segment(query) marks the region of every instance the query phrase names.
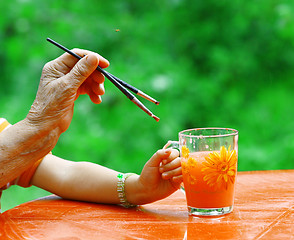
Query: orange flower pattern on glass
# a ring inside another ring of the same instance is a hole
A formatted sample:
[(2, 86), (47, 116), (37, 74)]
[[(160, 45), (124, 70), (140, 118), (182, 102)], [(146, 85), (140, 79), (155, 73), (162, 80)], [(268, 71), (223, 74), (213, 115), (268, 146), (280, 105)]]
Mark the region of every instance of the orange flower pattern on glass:
[(188, 158), (189, 157), (189, 153), (190, 153), (188, 148), (186, 146), (182, 146), (182, 155), (184, 158)]
[(192, 168), (195, 168), (197, 163), (195, 159), (191, 157), (189, 157), (189, 150), (186, 146), (182, 146), (182, 157), (188, 160), (182, 161), (181, 166), (182, 164), (182, 168), (183, 174), (184, 174), (188, 176), (187, 178), (190, 184), (196, 184), (196, 177), (190, 174)]
[(236, 150), (230, 150), (231, 145), (227, 150), (223, 145), (219, 152), (213, 151), (215, 152), (210, 153), (208, 157), (205, 157), (206, 161), (203, 164), (202, 173), (203, 171), (204, 176), (203, 180), (211, 187), (218, 189), (222, 189), (223, 188), (227, 189), (228, 184), (234, 184), (237, 170), (237, 155)]

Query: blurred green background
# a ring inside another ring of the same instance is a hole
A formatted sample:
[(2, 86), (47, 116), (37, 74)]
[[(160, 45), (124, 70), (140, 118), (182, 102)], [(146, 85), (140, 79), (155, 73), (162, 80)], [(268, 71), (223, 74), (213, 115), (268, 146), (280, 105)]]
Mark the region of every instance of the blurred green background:
[[(175, 140), (180, 130), (196, 127), (231, 127), (239, 130), (239, 170), (293, 169), (294, 127), (293, 89), (294, 83), (294, 2), (270, 0), (249, 1), (241, 0), (230, 1), (226, 0), (157, 0), (153, 1), (121, 0), (104, 1), (98, 0), (77, 0), (73, 1), (59, 0), (42, 1), (34, 0), (1, 1), (0, 32), (0, 69), (1, 73), (0, 102), (0, 116), (14, 123), (25, 117), (35, 97), (42, 68), (45, 63), (56, 58), (64, 52), (45, 41), (48, 36), (70, 48), (85, 48), (99, 53), (109, 60), (111, 64), (108, 71), (139, 88), (161, 102), (159, 107), (143, 99), (142, 101), (153, 113), (161, 118), (159, 124), (133, 104), (106, 80), (105, 84), (106, 92), (101, 105), (94, 105), (86, 95), (81, 97), (76, 101), (74, 118), (70, 127), (61, 137), (53, 153), (61, 157), (75, 161), (91, 161), (124, 172), (134, 172), (139, 173), (145, 163), (153, 153), (171, 139)], [(13, 187), (4, 192), (2, 199), (2, 211), (22, 202), (49, 194), (36, 188), (22, 189), (18, 187)]]

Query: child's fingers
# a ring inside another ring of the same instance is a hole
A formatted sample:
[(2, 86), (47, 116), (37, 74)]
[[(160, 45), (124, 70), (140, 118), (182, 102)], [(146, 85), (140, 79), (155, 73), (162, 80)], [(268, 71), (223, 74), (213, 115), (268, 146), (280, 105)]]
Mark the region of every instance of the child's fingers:
[(177, 168), (166, 172), (164, 172), (162, 173), (162, 177), (164, 180), (168, 180), (169, 179), (177, 176), (181, 176), (182, 172), (182, 168), (180, 167)]
[(178, 183), (184, 182), (183, 181), (183, 176), (181, 175), (176, 176), (172, 177), (173, 182)]
[(158, 167), (162, 161), (168, 158), (171, 154), (171, 149), (161, 149), (157, 151), (150, 159), (146, 164), (146, 166), (151, 167)]
[(159, 169), (159, 170), (161, 173), (169, 171), (177, 168), (181, 166), (181, 158), (178, 157), (174, 159), (166, 164), (162, 164)]
[(168, 157), (162, 161), (164, 165), (165, 164), (166, 164), (172, 161), (176, 158), (179, 157), (179, 151), (175, 149), (170, 149), (171, 153), (169, 156), (170, 157)]

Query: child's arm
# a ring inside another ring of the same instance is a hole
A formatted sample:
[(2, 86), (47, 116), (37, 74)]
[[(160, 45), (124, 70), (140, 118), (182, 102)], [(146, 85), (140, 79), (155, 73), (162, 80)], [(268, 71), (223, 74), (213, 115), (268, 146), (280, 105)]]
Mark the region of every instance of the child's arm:
[[(53, 155), (47, 155), (43, 160), (37, 170), (32, 179), (32, 184), (67, 199), (96, 202), (101, 203), (120, 204), (117, 191), (118, 172), (96, 164), (88, 162), (73, 162), (62, 159)], [(136, 175), (130, 176), (125, 182), (125, 191), (127, 200), (133, 204), (143, 204), (155, 201), (166, 197), (178, 189), (181, 179), (181, 172), (180, 161), (177, 150), (167, 149), (163, 149), (156, 152), (145, 165), (140, 176)]]

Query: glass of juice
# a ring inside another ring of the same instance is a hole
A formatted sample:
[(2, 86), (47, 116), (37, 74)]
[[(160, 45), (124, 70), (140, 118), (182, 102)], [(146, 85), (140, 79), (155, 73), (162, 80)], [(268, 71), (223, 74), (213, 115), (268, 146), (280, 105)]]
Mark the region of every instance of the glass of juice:
[(184, 188), (186, 196), (189, 215), (200, 216), (218, 216), (230, 213), (233, 209), (234, 191), (237, 171), (238, 149), (238, 131), (234, 129), (224, 128), (199, 128), (186, 130), (179, 132), (179, 147), (181, 154), (181, 160)]

